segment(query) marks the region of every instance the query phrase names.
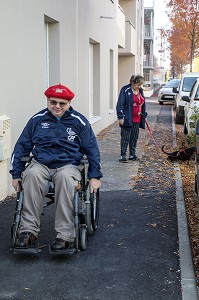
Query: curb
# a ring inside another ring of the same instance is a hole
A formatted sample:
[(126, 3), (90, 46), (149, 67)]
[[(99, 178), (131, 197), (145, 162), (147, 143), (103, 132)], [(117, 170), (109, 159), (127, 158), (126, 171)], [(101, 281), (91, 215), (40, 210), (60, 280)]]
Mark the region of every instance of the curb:
[[(182, 299), (183, 300), (199, 300), (194, 270), (193, 263), (192, 254), (190, 244), (188, 227), (187, 220), (185, 205), (184, 200), (182, 180), (180, 170), (179, 163), (175, 163), (174, 166), (175, 170), (176, 194), (176, 202), (177, 210), (178, 226), (179, 248), (181, 275)], [(173, 141), (173, 145), (175, 148), (177, 144), (176, 141), (176, 131), (174, 119), (174, 110), (172, 110), (172, 121)]]

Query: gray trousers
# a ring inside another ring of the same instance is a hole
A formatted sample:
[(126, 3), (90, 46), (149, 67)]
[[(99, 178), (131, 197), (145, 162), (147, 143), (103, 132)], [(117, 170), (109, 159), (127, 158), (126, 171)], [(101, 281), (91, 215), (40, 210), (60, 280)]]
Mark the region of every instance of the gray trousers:
[(22, 182), (24, 193), (24, 200), (22, 213), (20, 227), (20, 232), (27, 231), (31, 232), (37, 237), (40, 230), (40, 219), (43, 208), (43, 199), (47, 193), (49, 188), (49, 182), (51, 179), (55, 186), (55, 229), (57, 233), (57, 237), (71, 242), (74, 241), (75, 236), (74, 223), (74, 195), (76, 186), (81, 179), (81, 174), (78, 168), (73, 165), (69, 165), (56, 169), (52, 169), (40, 164), (34, 160), (32, 160), (31, 164), (27, 167), (23, 173)]
[(139, 135), (139, 129), (140, 123), (133, 123), (133, 127), (129, 129), (128, 129), (121, 127), (121, 156), (126, 156), (126, 154), (128, 146), (129, 146), (129, 154), (130, 156), (134, 156), (135, 155), (136, 145), (137, 147), (137, 142)]

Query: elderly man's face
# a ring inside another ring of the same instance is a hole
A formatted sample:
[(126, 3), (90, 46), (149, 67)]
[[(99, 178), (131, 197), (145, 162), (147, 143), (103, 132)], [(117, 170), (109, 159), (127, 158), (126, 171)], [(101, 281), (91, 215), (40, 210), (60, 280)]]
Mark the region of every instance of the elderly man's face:
[(48, 102), (47, 105), (49, 110), (53, 115), (57, 117), (61, 117), (65, 112), (66, 111), (69, 109), (71, 100), (69, 101), (65, 99), (51, 97), (46, 101)]

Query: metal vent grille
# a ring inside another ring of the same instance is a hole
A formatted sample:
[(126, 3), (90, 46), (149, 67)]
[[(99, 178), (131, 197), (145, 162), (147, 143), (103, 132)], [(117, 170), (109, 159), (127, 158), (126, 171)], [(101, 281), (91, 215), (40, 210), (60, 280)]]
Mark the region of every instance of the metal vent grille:
[(3, 131), (9, 129), (10, 129), (10, 119), (6, 119), (8, 120), (3, 120)]
[(0, 136), (3, 136), (4, 135), (6, 131), (10, 130), (11, 123), (10, 118), (3, 114), (1, 115), (0, 116)]

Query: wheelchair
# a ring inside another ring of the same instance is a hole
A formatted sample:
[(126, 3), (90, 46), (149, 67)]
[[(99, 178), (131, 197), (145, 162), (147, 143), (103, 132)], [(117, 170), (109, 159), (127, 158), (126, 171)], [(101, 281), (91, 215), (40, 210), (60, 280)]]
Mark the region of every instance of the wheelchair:
[[(84, 157), (81, 161), (79, 168), (81, 173), (81, 180), (76, 189), (74, 197), (74, 219), (75, 235), (74, 248), (70, 249), (65, 249), (56, 251), (51, 249), (51, 247), (49, 244), (49, 253), (54, 255), (61, 254), (72, 254), (81, 250), (86, 250), (89, 236), (92, 236), (97, 229), (99, 220), (99, 188), (97, 193), (90, 193), (89, 186), (89, 181), (87, 177), (88, 165), (88, 159)], [(20, 224), (21, 217), (21, 213), (23, 208), (23, 189), (21, 186), (21, 191), (17, 193), (16, 207), (15, 209), (13, 226), (12, 224), (11, 229), (12, 249), (14, 254), (35, 254), (41, 251), (36, 244), (32, 247), (25, 249), (21, 249), (15, 248), (15, 244), (17, 240)], [(43, 212), (44, 213), (46, 207), (54, 203), (54, 199), (55, 193), (54, 186), (53, 182), (50, 182), (49, 189), (47, 194), (44, 199)], [(32, 158), (23, 158), (23, 161), (26, 161), (26, 166), (30, 163)]]

